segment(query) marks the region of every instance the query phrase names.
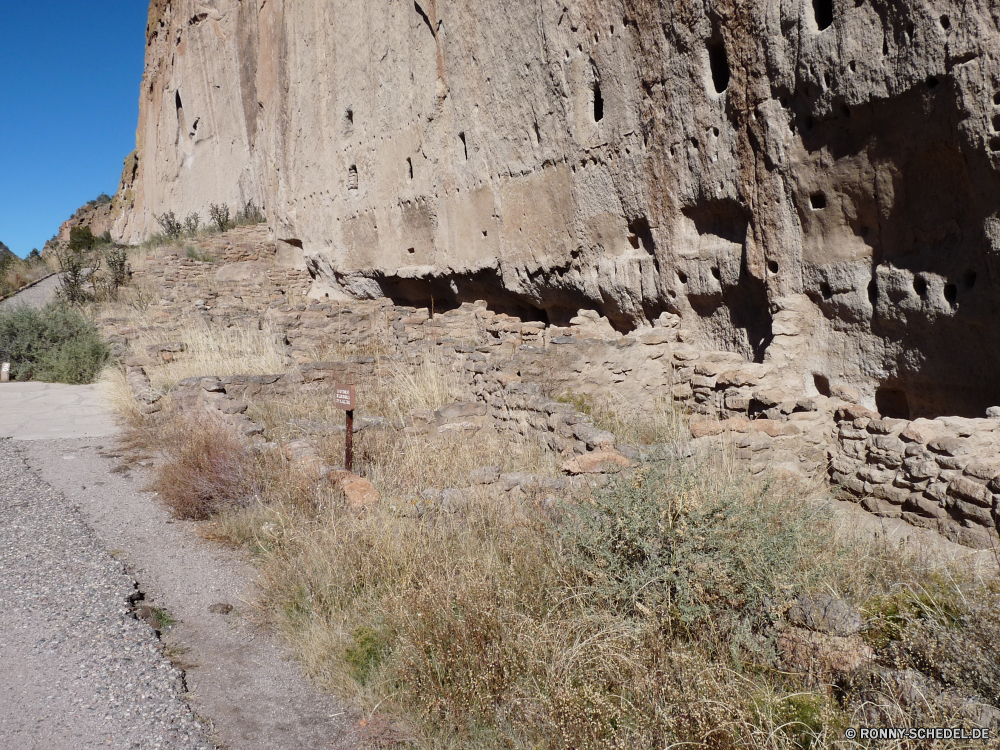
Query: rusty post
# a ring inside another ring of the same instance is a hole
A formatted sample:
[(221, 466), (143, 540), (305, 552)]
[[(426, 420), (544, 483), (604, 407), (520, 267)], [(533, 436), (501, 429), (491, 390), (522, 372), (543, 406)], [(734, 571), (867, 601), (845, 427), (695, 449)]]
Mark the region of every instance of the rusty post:
[(334, 402), (336, 407), (346, 412), (345, 451), (345, 469), (350, 473), (353, 469), (353, 422), (356, 399), (356, 389), (353, 384), (343, 385), (337, 384), (335, 388), (335, 397)]
[(354, 413), (352, 409), (346, 412), (345, 458), (345, 470), (349, 472), (353, 472), (353, 421)]

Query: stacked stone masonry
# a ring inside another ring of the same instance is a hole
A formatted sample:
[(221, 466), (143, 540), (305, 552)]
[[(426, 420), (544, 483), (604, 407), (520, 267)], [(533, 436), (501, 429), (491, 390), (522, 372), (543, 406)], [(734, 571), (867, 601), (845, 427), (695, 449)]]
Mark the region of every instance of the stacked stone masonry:
[[(698, 453), (723, 447), (757, 473), (767, 470), (828, 479), (839, 494), (861, 503), (869, 511), (937, 531), (969, 547), (984, 548), (996, 543), (1000, 486), (1000, 418), (887, 419), (859, 404), (859, 393), (844, 385), (808, 382), (777, 362), (751, 363), (738, 353), (700, 349), (677, 316), (664, 312), (652, 326), (623, 335), (593, 311), (581, 311), (566, 327), (548, 326), (490, 310), (486, 302), (466, 303), (447, 311), (399, 306), (386, 299), (345, 302), (305, 298), (305, 282), (295, 273), (266, 263), (267, 271), (242, 277), (234, 271), (269, 252), (233, 244), (218, 263), (168, 258), (162, 270), (147, 271), (167, 293), (160, 305), (165, 320), (195, 314), (218, 326), (244, 321), (273, 328), (286, 342), (288, 372), (274, 375), (194, 378), (182, 384), (182, 397), (200, 403), (250, 437), (263, 431), (242, 414), (253, 397), (305, 389), (328, 390), (337, 382), (365, 382), (381, 366), (415, 366), (430, 358), (459, 379), (465, 392), (455, 414), (415, 415), (409, 429), (423, 429), (418, 423), (458, 431), (467, 422), (489, 421), (499, 428), (534, 437), (568, 458), (613, 449), (633, 460)], [(639, 407), (670, 403), (690, 412), (691, 441), (680, 446), (633, 446), (620, 444), (614, 435), (595, 428), (590, 417), (557, 397), (616, 397)], [(162, 345), (128, 362), (127, 374), (139, 401), (148, 412), (159, 408), (143, 369), (182, 343)], [(103, 325), (123, 344), (134, 332), (110, 318)], [(206, 293), (205, 280), (221, 276), (234, 278)], [(346, 351), (372, 353), (327, 363), (318, 359), (338, 359)]]

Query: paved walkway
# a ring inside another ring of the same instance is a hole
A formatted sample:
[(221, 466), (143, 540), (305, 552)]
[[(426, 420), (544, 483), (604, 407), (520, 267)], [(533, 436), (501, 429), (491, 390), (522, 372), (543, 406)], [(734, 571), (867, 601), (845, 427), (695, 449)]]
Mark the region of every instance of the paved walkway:
[(60, 283), (60, 275), (53, 275), (37, 284), (6, 299), (0, 301), (0, 308), (24, 305), (30, 307), (41, 308), (56, 298)]
[(0, 383), (0, 438), (12, 438), (16, 440), (39, 440), (112, 436), (118, 430), (104, 405), (96, 385), (74, 386), (60, 384), (31, 382)]

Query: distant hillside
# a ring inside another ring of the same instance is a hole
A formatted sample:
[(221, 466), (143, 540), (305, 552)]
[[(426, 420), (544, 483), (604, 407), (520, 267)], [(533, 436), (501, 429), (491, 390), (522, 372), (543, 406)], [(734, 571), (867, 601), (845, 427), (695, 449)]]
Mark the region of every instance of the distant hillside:
[(12, 251), (2, 242), (0, 242), (0, 262), (2, 262), (5, 257), (10, 256), (16, 258)]

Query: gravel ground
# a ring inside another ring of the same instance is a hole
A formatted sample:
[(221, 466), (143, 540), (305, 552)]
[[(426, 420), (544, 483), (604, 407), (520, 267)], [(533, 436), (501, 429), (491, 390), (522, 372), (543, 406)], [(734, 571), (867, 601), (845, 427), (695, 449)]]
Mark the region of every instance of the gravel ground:
[[(255, 582), (259, 574), (242, 552), (222, 547), (198, 537), (199, 524), (174, 520), (162, 504), (142, 489), (151, 482), (146, 467), (120, 461), (112, 438), (26, 441), (17, 445), (28, 469), (78, 507), (78, 512), (106, 549), (112, 549), (139, 583), (146, 598), (142, 604), (166, 610), (176, 623), (162, 631), (162, 640), (185, 675), (188, 703), (211, 727), (210, 737), (229, 750), (356, 750), (365, 743), (357, 736), (359, 718), (346, 705), (310, 684), (286, 647), (256, 620), (254, 602), (261, 593)], [(0, 733), (0, 748), (7, 748)]]
[(36, 308), (41, 308), (54, 299), (59, 286), (59, 275), (53, 275), (32, 287), (16, 294), (0, 302), (0, 309), (17, 305), (25, 305)]
[(134, 617), (132, 603), (137, 595), (135, 583), (124, 571), (123, 565), (104, 551), (76, 509), (28, 469), (15, 443), (0, 439), (0, 676), (0, 748), (211, 748), (183, 697), (185, 688), (181, 672), (164, 657), (154, 629)]

